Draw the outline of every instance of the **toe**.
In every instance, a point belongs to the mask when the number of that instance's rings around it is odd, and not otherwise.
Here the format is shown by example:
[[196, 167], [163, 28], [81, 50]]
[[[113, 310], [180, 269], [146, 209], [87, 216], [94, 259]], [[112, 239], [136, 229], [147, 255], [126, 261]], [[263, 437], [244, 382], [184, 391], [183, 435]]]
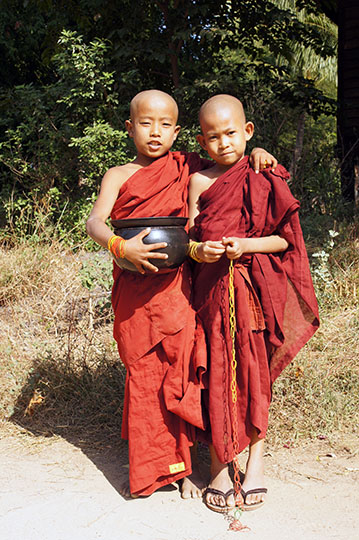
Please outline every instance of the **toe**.
[[181, 491], [181, 497], [184, 499], [197, 498], [201, 498], [204, 490], [203, 482], [197, 480], [190, 477], [184, 478], [180, 489]]
[[225, 506], [225, 502], [223, 497], [219, 495], [216, 495], [208, 493], [206, 496], [206, 502], [213, 506], [221, 507]]
[[264, 501], [265, 499], [265, 495], [264, 493], [260, 493], [258, 494], [249, 494], [246, 499], [246, 505], [250, 506], [248, 505], [258, 504]]
[[233, 508], [235, 505], [235, 500], [234, 495], [229, 495], [226, 499], [226, 504], [229, 508]]
[[201, 498], [202, 496], [203, 490], [199, 488], [197, 488], [193, 491], [192, 496], [192, 498]]
[[119, 492], [123, 497], [127, 498], [131, 497], [131, 493], [130, 488], [128, 483], [123, 484], [125, 485], [120, 486]]

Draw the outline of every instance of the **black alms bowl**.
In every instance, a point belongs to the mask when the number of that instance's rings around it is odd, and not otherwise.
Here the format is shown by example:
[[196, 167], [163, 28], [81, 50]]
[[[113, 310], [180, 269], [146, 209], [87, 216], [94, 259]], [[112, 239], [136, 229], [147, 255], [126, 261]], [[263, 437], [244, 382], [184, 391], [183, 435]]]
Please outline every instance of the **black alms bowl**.
[[[152, 228], [150, 232], [143, 240], [143, 243], [148, 244], [163, 242], [167, 242], [167, 247], [156, 251], [168, 254], [168, 259], [148, 259], [151, 263], [159, 268], [163, 272], [179, 267], [184, 262], [186, 258], [189, 239], [188, 235], [184, 228], [189, 218], [181, 217], [161, 216], [157, 217], [132, 218], [117, 220], [112, 220], [111, 223], [116, 234], [127, 240], [135, 236], [148, 227]], [[126, 259], [116, 259], [116, 263], [123, 269], [134, 272], [138, 272], [136, 268], [131, 262]]]

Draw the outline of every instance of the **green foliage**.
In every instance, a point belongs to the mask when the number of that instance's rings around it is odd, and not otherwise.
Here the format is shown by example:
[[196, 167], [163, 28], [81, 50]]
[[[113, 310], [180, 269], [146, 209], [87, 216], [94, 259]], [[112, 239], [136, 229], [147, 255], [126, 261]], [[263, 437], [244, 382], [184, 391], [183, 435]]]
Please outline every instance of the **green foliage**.
[[175, 149], [200, 150], [194, 137], [198, 130], [197, 114], [201, 103], [215, 93], [227, 92], [242, 98], [249, 118], [254, 121], [256, 128], [253, 144], [267, 148], [289, 169], [294, 163], [293, 153], [297, 145], [298, 119], [303, 112], [307, 115], [303, 148], [296, 164], [292, 190], [302, 200], [305, 211], [316, 207], [321, 212], [332, 213], [340, 194], [337, 164], [334, 158], [335, 131], [334, 114], [336, 29], [311, 3], [308, 10], [293, 0], [246, 0], [242, 2], [227, 2], [180, 0], [168, 2], [120, 1], [88, 0], [69, 1], [35, 0], [10, 2], [6, 0], [6, 10], [0, 13], [0, 27], [4, 32], [0, 44], [4, 59], [3, 69], [11, 74], [11, 79], [0, 87], [0, 195], [6, 203], [0, 211], [0, 223], [6, 230], [1, 236], [11, 242], [15, 235], [44, 230], [76, 245], [85, 239], [84, 220], [97, 192], [101, 176], [109, 167], [124, 163], [134, 154], [123, 130], [130, 100], [137, 91], [148, 88], [158, 88], [172, 93], [179, 103], [182, 131]]
[[97, 253], [93, 253], [83, 261], [79, 274], [82, 286], [89, 291], [91, 300], [90, 309], [96, 312], [97, 316], [101, 316], [112, 321], [113, 315], [111, 301], [111, 293], [113, 282], [112, 271], [113, 273], [113, 261], [109, 256], [108, 252], [101, 251]]
[[44, 86], [21, 85], [11, 90], [4, 90], [0, 96], [0, 128], [3, 134], [0, 143], [0, 175], [3, 187], [0, 194], [5, 203], [0, 217], [5, 230], [2, 235], [5, 240], [18, 235], [33, 236], [37, 241], [45, 231], [46, 237], [56, 234], [71, 244], [76, 244], [85, 238], [84, 220], [90, 209], [102, 175], [109, 166], [120, 164], [125, 160], [128, 153], [126, 135], [110, 125], [109, 119], [116, 124], [116, 106], [119, 98], [114, 89], [114, 75], [105, 69], [108, 62], [108, 44], [96, 39], [87, 46], [75, 32], [64, 31], [59, 41], [59, 50], [53, 60], [57, 81]]
[[43, 50], [43, 46], [48, 30], [45, 11], [41, 12], [33, 7], [28, 1], [18, 0], [2, 0], [0, 14], [0, 55], [2, 60], [0, 63], [0, 75], [1, 85], [8, 88], [21, 84], [27, 84], [41, 77], [47, 73], [47, 68], [44, 64], [42, 54]]
[[93, 291], [97, 286], [108, 292], [111, 291], [113, 280], [112, 275], [113, 263], [107, 252], [102, 253], [92, 254], [90, 258], [84, 261], [80, 270], [81, 285], [90, 291]]
[[55, 68], [60, 78], [57, 85], [58, 93], [57, 103], [66, 105], [67, 113], [73, 124], [80, 122], [88, 122], [89, 116], [96, 120], [100, 120], [104, 118], [110, 118], [113, 114], [115, 121], [117, 116], [116, 107], [118, 103], [118, 95], [113, 91], [114, 81], [114, 73], [106, 70], [108, 63], [110, 44], [97, 38], [88, 44], [83, 43], [83, 38], [74, 32], [64, 30], [58, 41], [60, 48], [53, 58]]
[[129, 160], [129, 152], [127, 148], [127, 133], [114, 128], [109, 124], [103, 121], [100, 121], [90, 126], [85, 127], [82, 137], [72, 137], [69, 146], [78, 148], [78, 160], [79, 170], [81, 174], [80, 182], [96, 190], [100, 179], [106, 171], [110, 167], [122, 164]]

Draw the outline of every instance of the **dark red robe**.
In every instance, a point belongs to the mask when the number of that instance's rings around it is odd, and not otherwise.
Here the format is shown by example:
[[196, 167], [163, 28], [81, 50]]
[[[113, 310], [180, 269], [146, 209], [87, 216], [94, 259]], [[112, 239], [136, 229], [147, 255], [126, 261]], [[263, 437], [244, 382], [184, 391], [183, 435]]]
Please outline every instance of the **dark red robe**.
[[[267, 171], [257, 174], [249, 167], [248, 158], [244, 158], [215, 181], [200, 197], [200, 213], [195, 221], [195, 234], [197, 241], [220, 240], [223, 236], [256, 237], [279, 235], [288, 240], [289, 246], [284, 253], [244, 255], [236, 262], [234, 275], [237, 323], [236, 348], [238, 365], [237, 372], [238, 396], [237, 409], [239, 452], [249, 444], [252, 426], [256, 427], [260, 437], [265, 437], [268, 421], [268, 412], [271, 396], [271, 384], [315, 332], [319, 324], [318, 309], [309, 269], [309, 265], [298, 216], [299, 203], [292, 195], [286, 182], [289, 176], [283, 167], [279, 165], [274, 173]], [[211, 264], [196, 264], [194, 287], [194, 304], [204, 328], [209, 349], [208, 358], [208, 388], [207, 405], [210, 421], [211, 433], [206, 436], [211, 439], [221, 462], [231, 461], [233, 457], [230, 376], [231, 341], [229, 331], [228, 279], [229, 260], [224, 254], [219, 262]]]
[[[195, 426], [203, 428], [200, 388], [195, 362], [205, 362], [204, 342], [195, 339], [195, 314], [190, 302], [190, 277], [188, 265], [184, 264], [181, 268], [162, 274], [143, 275], [122, 270], [114, 265], [112, 302], [115, 315], [114, 332], [120, 356], [127, 369], [127, 375], [122, 430], [123, 437], [129, 440], [130, 488], [132, 494], [148, 495], [161, 486], [182, 478], [191, 472], [190, 449], [195, 437]], [[196, 153], [170, 152], [148, 166], [138, 171], [125, 182], [121, 189], [111, 214], [112, 219], [164, 216], [188, 216], [188, 186], [190, 174], [206, 166]]]

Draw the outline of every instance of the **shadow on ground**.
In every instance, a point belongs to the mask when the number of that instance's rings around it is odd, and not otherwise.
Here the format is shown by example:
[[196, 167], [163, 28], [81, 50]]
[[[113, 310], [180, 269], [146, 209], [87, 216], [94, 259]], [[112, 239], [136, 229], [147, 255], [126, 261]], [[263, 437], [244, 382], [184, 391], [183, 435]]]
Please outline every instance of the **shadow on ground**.
[[11, 422], [31, 433], [34, 437], [49, 438], [58, 435], [80, 449], [98, 468], [117, 491], [128, 470], [127, 442], [121, 438], [121, 423], [126, 371], [120, 360], [111, 363], [103, 361], [92, 367], [85, 365], [74, 368], [62, 360], [48, 359], [36, 361], [16, 402], [13, 415], [9, 418]]

